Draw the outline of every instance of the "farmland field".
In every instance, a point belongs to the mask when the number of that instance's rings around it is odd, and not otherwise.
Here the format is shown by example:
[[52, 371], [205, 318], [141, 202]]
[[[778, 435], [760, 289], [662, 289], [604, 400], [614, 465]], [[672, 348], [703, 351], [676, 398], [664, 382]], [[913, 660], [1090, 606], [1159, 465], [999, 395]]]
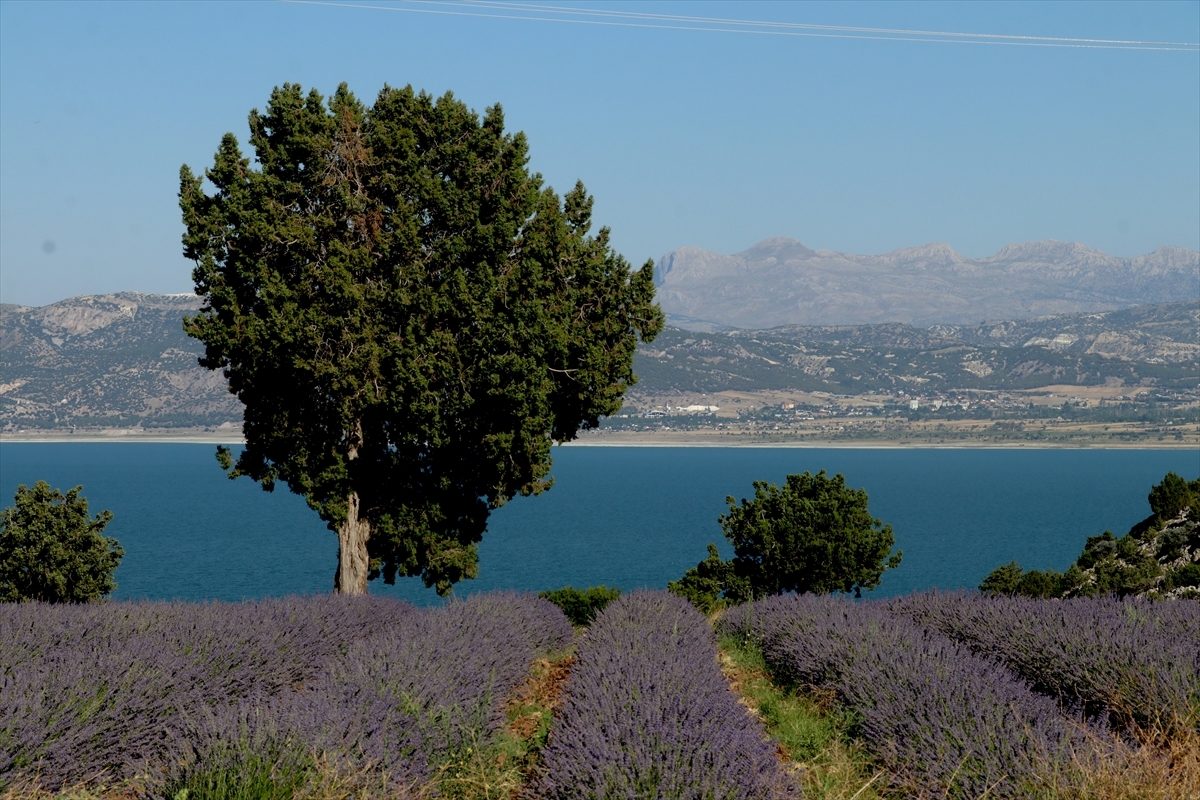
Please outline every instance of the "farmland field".
[[[814, 790], [814, 770], [789, 756], [765, 716], [746, 707], [723, 675], [717, 636], [757, 648], [778, 687], [821, 695], [847, 724], [845, 735], [872, 775], [869, 797], [1066, 798], [1093, 796], [1095, 775], [1139, 759], [1159, 769], [1153, 781], [1121, 797], [1190, 797], [1200, 785], [1200, 604], [1192, 601], [1040, 600], [929, 592], [878, 601], [785, 594], [727, 610], [713, 625], [683, 600], [664, 592], [639, 591], [617, 598], [585, 629], [573, 630], [557, 606], [528, 594], [486, 593], [428, 610], [385, 598], [295, 597], [243, 603], [116, 602], [71, 606], [0, 604], [0, 796], [18, 798], [69, 789], [81, 797], [257, 798], [412, 797], [642, 798], [773, 799], [841, 796]], [[484, 758], [484, 775], [506, 760], [514, 699], [550, 656], [566, 677], [516, 778], [500, 794], [456, 783], [473, 758]]]

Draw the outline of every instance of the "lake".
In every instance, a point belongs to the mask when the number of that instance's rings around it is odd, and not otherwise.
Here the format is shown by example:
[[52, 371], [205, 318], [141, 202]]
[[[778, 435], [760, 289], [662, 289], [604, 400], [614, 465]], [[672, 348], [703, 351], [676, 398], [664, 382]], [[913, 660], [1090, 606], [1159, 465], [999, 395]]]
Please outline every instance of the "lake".
[[[1149, 514], [1146, 493], [1170, 470], [1192, 479], [1200, 472], [1200, 453], [1180, 450], [923, 449], [735, 447], [606, 447], [571, 445], [554, 449], [554, 487], [540, 497], [518, 498], [494, 512], [480, 548], [480, 578], [459, 585], [458, 594], [502, 588], [535, 590], [601, 584], [622, 588], [663, 587], [703, 558], [710, 540], [731, 556], [717, 523], [727, 496], [752, 497], [754, 479], [782, 483], [786, 474], [821, 470], [844, 473], [848, 485], [867, 489], [871, 514], [892, 526], [904, 560], [870, 596], [889, 596], [929, 588], [975, 587], [992, 568], [1015, 559], [1027, 568], [1065, 568], [1078, 556], [1086, 537], [1108, 529], [1119, 535]], [[247, 479], [228, 481], [215, 462], [213, 445], [150, 443], [7, 443], [0, 445], [0, 500], [9, 505], [18, 485], [44, 480], [63, 491], [81, 483], [92, 512], [109, 508], [115, 515], [105, 534], [119, 539], [127, 554], [117, 572], [117, 598], [236, 600], [330, 590], [336, 562], [336, 538], [301, 499], [282, 487], [269, 495]], [[369, 584], [371, 591], [426, 604], [439, 600], [415, 578]]]

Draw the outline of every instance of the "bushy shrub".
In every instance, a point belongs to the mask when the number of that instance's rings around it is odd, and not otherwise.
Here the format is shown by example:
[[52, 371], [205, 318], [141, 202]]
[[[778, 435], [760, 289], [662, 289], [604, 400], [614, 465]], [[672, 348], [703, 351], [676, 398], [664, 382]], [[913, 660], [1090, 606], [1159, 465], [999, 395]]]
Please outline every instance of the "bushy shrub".
[[47, 602], [88, 602], [110, 594], [117, 586], [112, 576], [125, 553], [116, 540], [101, 534], [113, 515], [106, 510], [91, 518], [88, 512], [88, 502], [79, 495], [83, 487], [77, 486], [64, 494], [39, 480], [31, 490], [23, 484], [18, 487], [14, 504], [0, 513], [0, 601], [37, 600]]
[[541, 591], [538, 596], [547, 600], [560, 608], [574, 626], [588, 626], [598, 613], [621, 594], [620, 590], [601, 585], [581, 590], [568, 586], [558, 590]]
[[1060, 596], [1076, 577], [1078, 571], [1069, 575], [1050, 570], [1043, 571], [1035, 570], [1025, 571], [1017, 562], [1013, 561], [996, 569], [985, 578], [979, 587], [979, 591], [986, 595], [1022, 596], [1047, 598]]
[[1166, 588], [1170, 589], [1192, 587], [1200, 587], [1200, 564], [1192, 563], [1183, 565], [1169, 573], [1166, 584]]
[[1153, 486], [1147, 498], [1155, 518], [1160, 522], [1174, 518], [1185, 508], [1195, 508], [1200, 501], [1200, 478], [1188, 482], [1173, 472], [1168, 472], [1161, 483]]
[[754, 481], [755, 498], [738, 502], [731, 496], [726, 498], [730, 511], [719, 519], [725, 537], [731, 542], [736, 556], [729, 562], [722, 561], [714, 544], [708, 546], [708, 557], [667, 587], [671, 592], [690, 600], [703, 610], [713, 609], [721, 599], [736, 603], [787, 592], [860, 593], [877, 587], [885, 570], [899, 566], [903, 553], [893, 552], [894, 538], [891, 527], [870, 516], [866, 491], [848, 488], [841, 473], [829, 478], [823, 470], [815, 475], [808, 473], [788, 475], [782, 487], [763, 481]]

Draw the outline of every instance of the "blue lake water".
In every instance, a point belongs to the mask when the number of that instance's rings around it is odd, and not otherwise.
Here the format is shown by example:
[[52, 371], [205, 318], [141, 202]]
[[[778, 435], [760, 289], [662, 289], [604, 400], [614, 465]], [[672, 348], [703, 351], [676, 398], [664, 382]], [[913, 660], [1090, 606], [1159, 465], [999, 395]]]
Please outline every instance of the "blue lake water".
[[[622, 588], [661, 587], [703, 558], [710, 540], [731, 556], [717, 523], [727, 496], [751, 497], [753, 479], [781, 483], [787, 474], [824, 469], [845, 474], [848, 485], [867, 489], [872, 515], [892, 525], [904, 561], [871, 596], [889, 596], [919, 589], [973, 587], [994, 567], [1015, 559], [1027, 568], [1066, 568], [1079, 553], [1086, 537], [1110, 529], [1119, 535], [1148, 514], [1147, 491], [1170, 470], [1192, 479], [1200, 472], [1200, 452], [1173, 450], [880, 449], [597, 447], [573, 445], [554, 449], [554, 487], [540, 497], [518, 498], [494, 512], [480, 548], [480, 578], [459, 585], [458, 594], [501, 588], [533, 589], [606, 584]], [[93, 513], [108, 508], [115, 516], [105, 533], [120, 540], [127, 553], [117, 573], [117, 598], [238, 599], [330, 591], [336, 560], [336, 538], [299, 497], [282, 488], [268, 495], [247, 479], [228, 481], [215, 462], [213, 445], [146, 443], [5, 443], [0, 446], [0, 504], [9, 505], [18, 485], [44, 480], [65, 490], [81, 483]], [[439, 599], [416, 578], [370, 584], [371, 591], [429, 605]]]

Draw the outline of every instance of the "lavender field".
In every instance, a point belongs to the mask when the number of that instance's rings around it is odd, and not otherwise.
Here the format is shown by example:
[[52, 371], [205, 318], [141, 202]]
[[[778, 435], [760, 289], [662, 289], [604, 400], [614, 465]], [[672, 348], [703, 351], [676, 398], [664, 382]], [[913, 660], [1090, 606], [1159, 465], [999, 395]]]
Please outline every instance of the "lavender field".
[[636, 592], [612, 602], [596, 619], [580, 646], [574, 671], [567, 685], [567, 698], [544, 754], [542, 779], [534, 795], [552, 800], [583, 800], [590, 798], [699, 798], [706, 800], [768, 800], [799, 796], [775, 757], [775, 749], [761, 725], [737, 703], [718, 667], [715, 637], [706, 620], [687, 601], [664, 592]]
[[524, 679], [535, 656], [570, 646], [573, 630], [557, 607], [530, 595], [497, 593], [430, 611], [389, 600], [325, 596], [237, 604], [133, 603], [62, 606], [11, 604], [0, 605], [0, 787], [38, 782], [43, 789], [136, 779], [150, 796], [169, 796], [173, 787], [201, 784], [209, 776], [266, 769], [271, 775], [301, 770], [314, 753], [340, 771], [373, 775], [388, 796], [405, 796], [410, 788], [426, 785], [433, 769], [460, 750], [486, 741], [503, 722], [499, 701]]
[[859, 602], [828, 596], [776, 596], [730, 610], [718, 623], [719, 631], [751, 641], [760, 649], [775, 678], [783, 684], [829, 690], [858, 717], [857, 733], [903, 797], [1078, 797], [1078, 784], [1093, 771], [1122, 757], [1139, 738], [1193, 735], [1200, 720], [1200, 604], [1184, 601], [1151, 603], [1095, 598], [1071, 600], [999, 599], [963, 594], [929, 593], [889, 601]]
[[[839, 597], [784, 595], [729, 609], [713, 625], [685, 601], [665, 592], [639, 591], [612, 601], [586, 630], [574, 631], [558, 607], [529, 594], [491, 593], [430, 610], [382, 598], [324, 596], [237, 603], [0, 604], [0, 792], [73, 790], [81, 786], [122, 786], [122, 798], [346, 797], [671, 798], [682, 800], [772, 800], [805, 796], [807, 764], [790, 762], [761, 717], [740, 702], [718, 663], [718, 636], [733, 637], [760, 651], [777, 685], [834, 697], [876, 774], [868, 797], [1090, 798], [1085, 776], [1120, 762], [1139, 742], [1167, 752], [1173, 739], [1195, 741], [1200, 722], [1200, 602], [1103, 599], [1041, 600], [933, 592], [867, 603]], [[517, 790], [450, 793], [438, 777], [466, 753], [488, 751], [507, 733], [506, 704], [545, 656], [574, 650], [560, 700]], [[302, 794], [289, 781], [317, 769], [357, 777], [353, 793]], [[1152, 791], [1123, 797], [1190, 797], [1193, 789], [1175, 770]], [[256, 777], [270, 790], [227, 787]]]

